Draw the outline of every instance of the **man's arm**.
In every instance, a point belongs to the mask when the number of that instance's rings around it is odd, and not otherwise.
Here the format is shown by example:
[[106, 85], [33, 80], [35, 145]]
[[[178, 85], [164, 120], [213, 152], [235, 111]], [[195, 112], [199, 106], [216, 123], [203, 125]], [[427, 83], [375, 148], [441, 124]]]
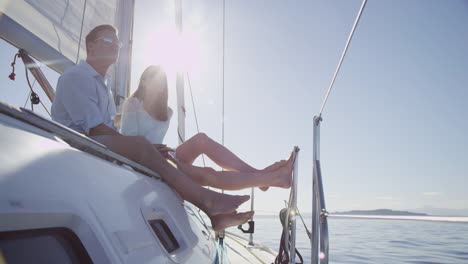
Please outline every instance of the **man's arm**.
[[89, 132], [89, 136], [93, 136], [108, 135], [122, 135], [114, 129], [111, 128], [106, 125], [101, 123], [95, 127], [90, 129]]
[[[96, 89], [102, 87], [96, 87], [96, 82], [93, 77], [77, 72], [68, 72], [60, 77], [57, 84], [57, 95], [54, 99], [54, 104], [59, 100], [64, 107], [64, 111], [68, 114], [72, 124], [72, 128], [80, 132], [83, 132], [88, 135], [93, 135], [90, 131], [92, 127], [96, 128], [105, 122], [104, 121], [98, 105], [99, 99]], [[107, 132], [103, 132], [109, 135], [114, 135]]]

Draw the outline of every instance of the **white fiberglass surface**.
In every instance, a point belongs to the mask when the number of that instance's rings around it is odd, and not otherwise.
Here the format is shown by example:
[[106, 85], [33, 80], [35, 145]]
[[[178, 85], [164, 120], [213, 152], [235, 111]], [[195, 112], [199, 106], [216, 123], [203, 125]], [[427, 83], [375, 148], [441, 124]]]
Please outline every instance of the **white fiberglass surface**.
[[[63, 142], [55, 141], [52, 135], [38, 133], [20, 122], [14, 122], [9, 117], [1, 116], [0, 128], [2, 151], [0, 155], [0, 200], [6, 201], [0, 208], [0, 214], [31, 213], [43, 214], [66, 211], [81, 217], [91, 224], [91, 227], [104, 245], [111, 248], [112, 254], [119, 254], [123, 263], [159, 263], [170, 258], [180, 263], [192, 263], [196, 259], [202, 259], [206, 262], [211, 262], [216, 253], [211, 237], [206, 237], [206, 233], [194, 217], [185, 210], [181, 199], [166, 184], [117, 165], [72, 148]], [[164, 219], [182, 247], [171, 254], [165, 252], [156, 236], [146, 222], [155, 219]], [[60, 206], [55, 206], [59, 200]], [[0, 220], [0, 230], [3, 225]], [[30, 226], [35, 223], [28, 222]]]

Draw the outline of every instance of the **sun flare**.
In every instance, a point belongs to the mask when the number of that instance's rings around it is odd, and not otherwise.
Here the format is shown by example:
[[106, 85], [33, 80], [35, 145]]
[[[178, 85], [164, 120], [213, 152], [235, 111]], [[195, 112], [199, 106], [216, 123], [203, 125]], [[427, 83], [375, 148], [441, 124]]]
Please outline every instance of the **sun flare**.
[[196, 36], [191, 32], [186, 31], [181, 34], [174, 27], [168, 26], [164, 26], [152, 33], [148, 38], [148, 40], [145, 44], [145, 60], [147, 65], [156, 64], [161, 65], [166, 70], [168, 74], [180, 71], [184, 72], [193, 70], [196, 67], [200, 67], [199, 62], [199, 45]]

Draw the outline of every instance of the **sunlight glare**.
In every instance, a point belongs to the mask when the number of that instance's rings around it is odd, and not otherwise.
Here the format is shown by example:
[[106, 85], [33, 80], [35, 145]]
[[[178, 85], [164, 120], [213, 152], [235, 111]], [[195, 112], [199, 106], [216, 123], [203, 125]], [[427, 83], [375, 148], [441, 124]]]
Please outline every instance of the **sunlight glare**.
[[169, 26], [164, 26], [152, 34], [149, 38], [145, 48], [146, 60], [147, 65], [155, 64], [160, 65], [170, 74], [179, 71], [185, 72], [193, 70], [195, 67], [199, 67], [198, 63], [199, 61], [199, 50], [195, 34], [186, 31], [181, 34], [173, 27]]
[[324, 260], [326, 256], [324, 252], [321, 251], [319, 254], [319, 258], [322, 260], [323, 258]]

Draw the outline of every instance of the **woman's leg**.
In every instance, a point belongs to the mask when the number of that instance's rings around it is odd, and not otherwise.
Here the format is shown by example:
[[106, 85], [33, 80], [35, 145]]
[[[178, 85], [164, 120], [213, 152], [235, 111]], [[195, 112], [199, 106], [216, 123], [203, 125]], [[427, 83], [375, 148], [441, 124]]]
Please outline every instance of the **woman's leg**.
[[248, 164], [242, 160], [228, 149], [222, 145], [213, 140], [203, 133], [199, 133], [194, 136], [182, 144], [177, 147], [176, 152], [177, 159], [182, 162], [188, 164], [192, 164], [195, 159], [201, 154], [205, 154], [218, 165], [226, 170], [244, 172], [255, 172], [259, 171]]
[[178, 168], [200, 185], [205, 186], [228, 190], [238, 190], [246, 188], [271, 186], [283, 188], [289, 188], [291, 184], [291, 178], [292, 172], [293, 160], [292, 158], [283, 165], [275, 170], [268, 171], [250, 172], [216, 171], [208, 167], [197, 167], [192, 165], [179, 162], [178, 164]]

